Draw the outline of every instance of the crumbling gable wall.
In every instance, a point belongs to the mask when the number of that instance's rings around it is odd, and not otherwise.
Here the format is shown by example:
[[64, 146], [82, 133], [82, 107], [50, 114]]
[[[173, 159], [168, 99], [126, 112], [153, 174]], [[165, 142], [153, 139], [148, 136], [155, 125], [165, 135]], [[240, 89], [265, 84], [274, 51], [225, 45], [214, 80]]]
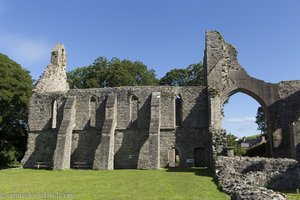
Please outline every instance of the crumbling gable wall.
[[269, 145], [268, 152], [271, 157], [280, 157], [299, 158], [300, 149], [299, 144], [299, 136], [300, 132], [299, 125], [300, 97], [299, 93], [300, 89], [300, 81], [283, 81], [278, 84], [268, 83], [254, 78], [248, 75], [244, 68], [239, 63], [237, 57], [237, 49], [232, 45], [227, 43], [217, 31], [210, 31], [206, 33], [206, 45], [204, 62], [207, 70], [207, 80], [209, 95], [209, 122], [210, 132], [215, 142], [213, 146], [216, 155], [226, 154], [226, 143], [224, 131], [221, 124], [222, 120], [222, 107], [224, 102], [232, 95], [238, 92], [244, 93], [255, 99], [262, 107], [265, 113], [268, 127], [267, 136]]
[[67, 91], [69, 90], [69, 86], [67, 82], [66, 81], [66, 64], [67, 60], [65, 47], [61, 44], [57, 44], [53, 49], [51, 53], [51, 58], [50, 63], [46, 68], [44, 72], [37, 83], [34, 90], [39, 93], [44, 92], [50, 92]]

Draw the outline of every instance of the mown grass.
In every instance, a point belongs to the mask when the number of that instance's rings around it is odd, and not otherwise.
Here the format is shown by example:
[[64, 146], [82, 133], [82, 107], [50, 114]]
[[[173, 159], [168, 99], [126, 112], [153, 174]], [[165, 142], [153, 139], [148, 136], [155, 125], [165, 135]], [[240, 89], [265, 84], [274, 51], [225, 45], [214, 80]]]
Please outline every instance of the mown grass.
[[285, 194], [289, 200], [300, 200], [300, 195], [298, 191], [298, 193], [295, 191], [279, 191]]
[[[23, 198], [15, 198], [18, 199], [38, 199], [32, 195], [56, 195], [62, 197], [57, 199], [108, 200], [185, 200], [231, 199], [227, 195], [219, 191], [213, 180], [211, 172], [207, 169], [174, 169], [152, 170], [116, 170], [108, 171], [100, 170], [96, 171], [92, 170], [74, 170], [60, 171], [40, 170], [18, 169], [12, 169], [0, 170], [0, 195], [0, 199], [11, 199], [6, 195], [28, 195]], [[59, 195], [72, 194], [67, 198]], [[55, 199], [53, 198], [42, 198], [45, 199]]]

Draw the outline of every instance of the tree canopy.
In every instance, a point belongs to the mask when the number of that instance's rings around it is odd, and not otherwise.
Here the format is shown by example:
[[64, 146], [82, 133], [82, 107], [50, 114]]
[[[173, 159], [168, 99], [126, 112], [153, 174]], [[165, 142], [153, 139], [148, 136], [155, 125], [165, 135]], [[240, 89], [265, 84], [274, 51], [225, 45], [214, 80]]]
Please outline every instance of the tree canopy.
[[91, 66], [84, 67], [80, 67], [74, 70], [67, 72], [67, 77], [71, 88], [92, 88], [107, 87], [130, 86], [137, 86], [158, 85], [158, 80], [156, 77], [155, 71], [147, 68], [142, 62], [138, 61], [133, 62], [128, 60], [121, 60], [117, 58], [112, 58], [110, 61], [103, 57], [98, 57]]
[[194, 86], [205, 85], [205, 74], [204, 67], [201, 61], [198, 63], [192, 64], [187, 67], [188, 68], [182, 69], [176, 69], [178, 68], [173, 69], [166, 73], [166, 75], [160, 79], [160, 85], [182, 86]]
[[265, 134], [267, 131], [267, 126], [265, 114], [262, 107], [259, 107], [257, 111], [256, 117], [256, 121], [255, 122], [257, 123], [258, 127], [257, 129], [261, 131], [262, 134]]
[[24, 69], [18, 64], [5, 55], [0, 54], [0, 165], [5, 165], [15, 161], [21, 159], [26, 149], [27, 131], [27, 116], [28, 112], [27, 108], [32, 89], [32, 81], [28, 71]]
[[109, 61], [104, 57], [99, 57], [89, 66], [84, 67], [80, 67], [74, 70], [67, 72], [67, 76], [69, 84], [71, 88], [92, 88], [107, 87], [130, 86], [164, 85], [175, 86], [194, 86], [205, 85], [205, 73], [204, 68], [202, 62], [197, 63], [189, 65], [186, 69], [173, 69], [166, 73], [166, 75], [159, 80], [156, 77], [155, 71], [151, 69], [149, 70], [147, 66], [141, 62], [137, 61], [133, 62], [129, 60], [121, 60], [117, 58], [113, 58]]

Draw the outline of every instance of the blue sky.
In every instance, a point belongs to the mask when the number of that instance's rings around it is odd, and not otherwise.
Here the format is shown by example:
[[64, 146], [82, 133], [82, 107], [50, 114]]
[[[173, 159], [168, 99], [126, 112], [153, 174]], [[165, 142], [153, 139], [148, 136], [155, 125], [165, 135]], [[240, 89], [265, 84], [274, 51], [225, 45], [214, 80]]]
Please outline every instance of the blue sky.
[[[300, 1], [294, 0], [253, 0], [249, 1], [233, 0], [224, 1], [218, 0], [203, 1], [199, 0], [176, 1], [166, 0], [154, 0], [150, 1], [142, 0], [51, 0], [0, 0], [0, 52], [5, 54], [29, 70], [33, 78], [38, 79], [49, 62], [51, 49], [58, 42], [63, 43], [67, 50], [68, 61], [67, 70], [91, 64], [98, 56], [126, 58], [132, 60], [140, 60], [157, 72], [159, 78], [172, 68], [182, 68], [203, 59], [205, 31], [210, 30], [219, 30], [226, 40], [238, 48], [240, 62], [251, 76], [270, 82], [277, 82], [281, 80], [287, 80], [300, 79], [300, 50]], [[231, 124], [242, 124], [243, 118], [246, 123], [241, 127], [248, 129], [247, 134], [254, 132], [256, 128], [249, 124], [250, 119], [254, 117], [258, 104], [248, 96], [242, 100], [243, 96], [238, 94], [231, 97], [231, 102], [237, 97], [236, 103], [230, 103], [225, 107], [224, 127], [235, 127]], [[239, 135], [241, 131], [237, 129], [229, 130]], [[241, 105], [241, 109], [237, 109], [237, 105]]]

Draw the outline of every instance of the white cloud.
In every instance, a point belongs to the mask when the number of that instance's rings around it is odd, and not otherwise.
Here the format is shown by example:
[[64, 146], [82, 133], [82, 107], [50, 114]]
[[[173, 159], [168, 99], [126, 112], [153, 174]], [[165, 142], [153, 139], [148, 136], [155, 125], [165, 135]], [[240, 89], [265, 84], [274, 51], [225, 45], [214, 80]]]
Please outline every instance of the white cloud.
[[228, 122], [237, 123], [242, 123], [255, 122], [255, 117], [237, 117], [233, 118], [227, 119]]
[[36, 62], [39, 62], [48, 58], [49, 57], [49, 53], [51, 49], [49, 43], [45, 40], [37, 38], [32, 38], [25, 36], [0, 32], [0, 52], [4, 53], [20, 62], [21, 63], [32, 64]]

